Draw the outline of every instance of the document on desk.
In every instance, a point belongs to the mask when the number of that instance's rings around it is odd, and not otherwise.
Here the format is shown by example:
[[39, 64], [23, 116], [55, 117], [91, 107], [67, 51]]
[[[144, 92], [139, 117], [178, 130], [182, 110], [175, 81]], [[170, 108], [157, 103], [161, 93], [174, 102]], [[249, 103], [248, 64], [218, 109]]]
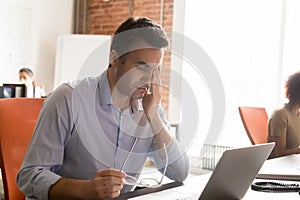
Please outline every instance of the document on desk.
[[300, 169], [296, 168], [282, 168], [278, 169], [271, 169], [265, 170], [265, 169], [260, 171], [256, 177], [256, 178], [260, 179], [264, 179], [281, 180], [298, 181], [300, 181]]
[[292, 155], [271, 159], [266, 161], [264, 165], [263, 165], [256, 178], [263, 179], [284, 180], [296, 181], [300, 181], [300, 170], [299, 166], [300, 162], [300, 156], [299, 154], [297, 155]]
[[157, 200], [176, 199], [180, 199], [189, 196], [197, 195], [197, 197], [199, 197], [201, 192], [204, 188], [206, 183], [208, 180], [210, 176], [210, 174], [206, 174], [208, 175], [203, 175], [199, 176], [191, 177], [184, 185], [170, 189], [161, 191], [156, 193], [153, 193], [136, 197], [132, 198], [129, 198], [129, 200]]

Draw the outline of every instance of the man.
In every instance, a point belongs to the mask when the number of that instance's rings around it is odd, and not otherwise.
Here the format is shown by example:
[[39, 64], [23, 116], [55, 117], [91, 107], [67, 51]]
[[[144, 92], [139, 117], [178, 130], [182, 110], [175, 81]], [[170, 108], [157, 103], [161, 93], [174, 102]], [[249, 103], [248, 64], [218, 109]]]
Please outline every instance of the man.
[[[110, 64], [108, 69], [97, 78], [88, 78], [83, 80], [62, 85], [45, 100], [31, 142], [17, 178], [18, 186], [28, 199], [104, 199], [117, 197], [120, 193], [132, 190], [133, 186], [125, 184], [125, 176], [130, 175], [138, 178], [147, 157], [151, 156], [160, 172], [166, 170], [166, 176], [174, 180], [183, 181], [188, 175], [189, 164], [186, 154], [182, 152], [176, 140], [170, 136], [167, 122], [160, 104], [161, 98], [160, 69], [163, 56], [163, 50], [168, 44], [168, 39], [164, 30], [152, 20], [145, 18], [128, 18], [116, 31], [112, 40], [110, 55]], [[163, 151], [167, 151], [166, 156]]]

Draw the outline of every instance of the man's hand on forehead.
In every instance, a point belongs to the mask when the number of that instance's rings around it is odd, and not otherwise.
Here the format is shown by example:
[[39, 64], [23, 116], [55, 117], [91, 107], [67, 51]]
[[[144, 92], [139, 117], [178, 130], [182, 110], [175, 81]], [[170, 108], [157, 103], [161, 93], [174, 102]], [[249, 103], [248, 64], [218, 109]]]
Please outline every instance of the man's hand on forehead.
[[151, 83], [152, 92], [160, 92], [161, 95], [161, 83], [160, 70], [160, 66], [157, 67], [155, 67], [152, 72]]

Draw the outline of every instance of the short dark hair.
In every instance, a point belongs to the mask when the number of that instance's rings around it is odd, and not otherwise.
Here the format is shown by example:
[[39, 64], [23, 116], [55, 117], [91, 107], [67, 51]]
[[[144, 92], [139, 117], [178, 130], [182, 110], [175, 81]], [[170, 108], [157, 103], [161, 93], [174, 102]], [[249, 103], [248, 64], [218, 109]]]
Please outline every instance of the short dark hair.
[[[114, 50], [121, 56], [124, 54], [128, 53], [129, 45], [138, 40], [141, 39], [143, 40], [155, 48], [163, 48], [169, 46], [169, 40], [167, 34], [163, 28], [157, 23], [155, 21], [148, 18], [136, 18], [130, 17], [118, 27], [113, 36], [110, 51]], [[126, 33], [124, 32], [129, 31]]]
[[286, 88], [286, 96], [291, 104], [300, 104], [300, 71], [289, 76], [285, 86]]
[[32, 77], [34, 74], [32, 70], [28, 68], [21, 68], [19, 71], [19, 73], [25, 72], [29, 77]]

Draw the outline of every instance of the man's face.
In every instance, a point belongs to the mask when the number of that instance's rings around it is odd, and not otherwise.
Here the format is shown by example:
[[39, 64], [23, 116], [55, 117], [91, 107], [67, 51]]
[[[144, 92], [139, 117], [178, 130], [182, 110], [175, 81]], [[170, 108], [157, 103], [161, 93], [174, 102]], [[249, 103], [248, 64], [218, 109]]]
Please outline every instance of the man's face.
[[163, 49], [148, 48], [140, 49], [132, 51], [117, 59], [118, 64], [116, 76], [117, 76], [117, 80], [116, 89], [123, 94], [134, 99], [138, 99], [142, 98], [151, 85], [151, 79], [153, 74], [152, 71], [156, 68], [160, 68], [162, 62], [163, 54]]

